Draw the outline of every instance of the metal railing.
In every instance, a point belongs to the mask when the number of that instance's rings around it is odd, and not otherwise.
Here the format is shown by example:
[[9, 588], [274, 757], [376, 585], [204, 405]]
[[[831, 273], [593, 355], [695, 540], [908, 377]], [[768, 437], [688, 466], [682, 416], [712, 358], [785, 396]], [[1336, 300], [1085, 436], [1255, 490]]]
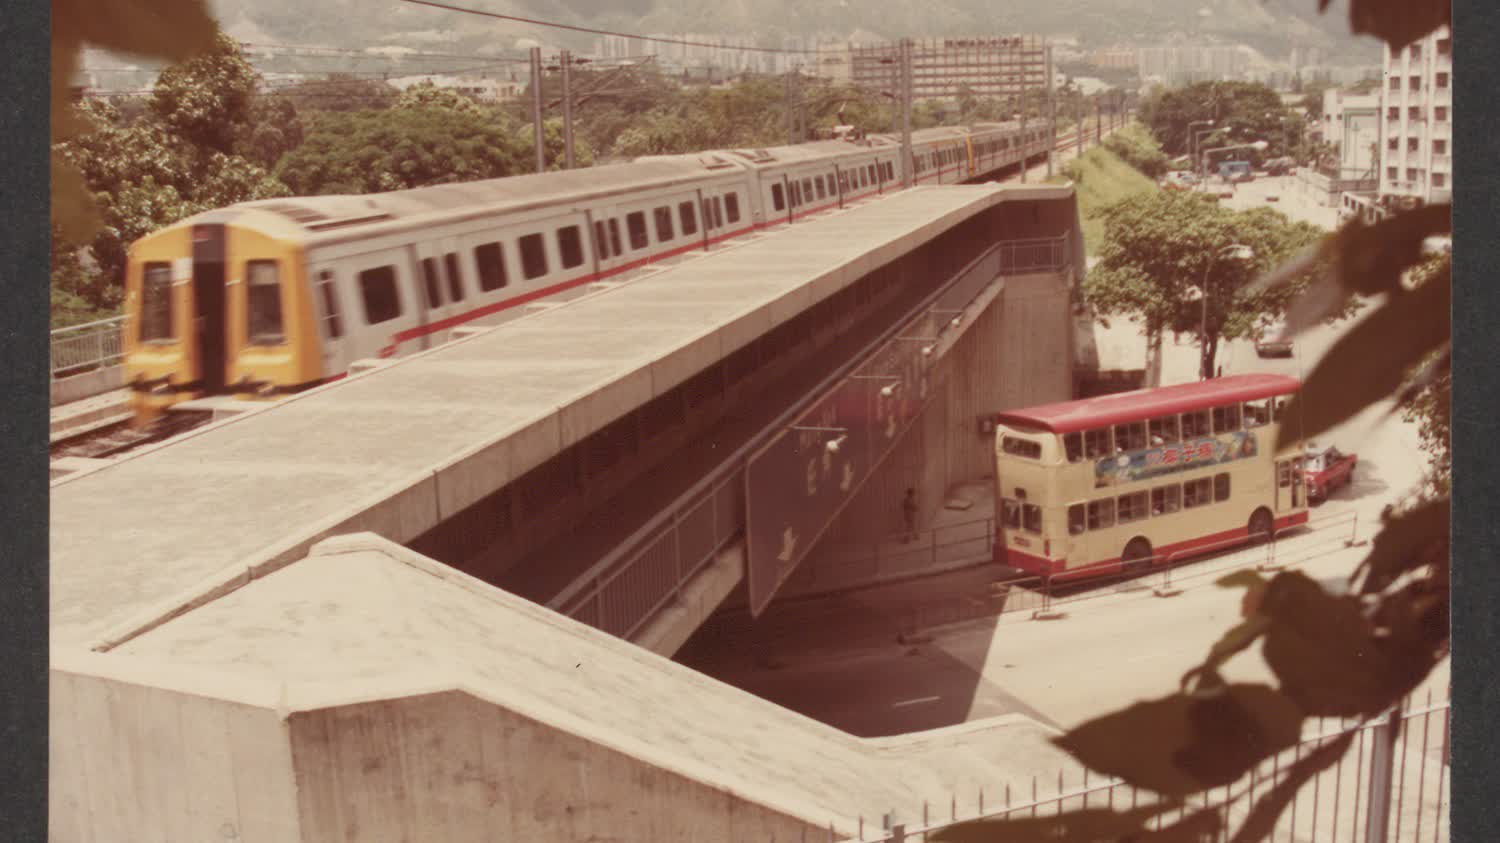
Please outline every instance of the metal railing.
[[[1237, 782], [1207, 791], [1157, 815], [1147, 826], [1157, 831], [1198, 811], [1218, 808], [1221, 830], [1216, 840], [1229, 840], [1235, 823], [1243, 821], [1257, 800], [1265, 798], [1301, 758], [1348, 734], [1353, 743], [1337, 761], [1308, 778], [1281, 812], [1266, 840], [1379, 842], [1404, 841], [1441, 843], [1448, 838], [1450, 700], [1434, 701], [1430, 690], [1422, 705], [1411, 696], [1382, 716], [1363, 722], [1337, 718], [1308, 718], [1300, 742], [1253, 767]], [[928, 834], [977, 820], [1058, 815], [1071, 809], [1136, 808], [1161, 803], [1160, 797], [1114, 778], [1093, 776], [1085, 769], [1074, 772], [1071, 788], [1062, 769], [1054, 780], [1031, 776], [1028, 788], [1013, 788], [1009, 783], [990, 791], [989, 809], [984, 788], [962, 800], [954, 793], [945, 805], [922, 804], [920, 822], [902, 823], [894, 810], [886, 815], [876, 836], [866, 836], [864, 817], [857, 817], [854, 837], [839, 837], [830, 822], [827, 840], [866, 843], [904, 843], [927, 840]], [[972, 814], [961, 815], [960, 802], [977, 805]], [[1411, 746], [1419, 736], [1420, 747]]]
[[[640, 631], [662, 608], [680, 598], [682, 586], [707, 565], [731, 542], [743, 534], [745, 524], [744, 475], [747, 458], [781, 430], [814, 399], [851, 372], [868, 353], [887, 340], [883, 336], [852, 358], [849, 365], [836, 371], [682, 495], [548, 604], [553, 610], [627, 640]], [[1070, 264], [1067, 234], [1057, 238], [996, 242], [924, 302], [920, 310], [949, 309], [957, 297], [976, 295], [997, 276], [1027, 272], [1060, 271]]]
[[122, 335], [125, 318], [123, 315], [102, 320], [51, 330], [51, 374], [54, 379], [108, 365], [123, 357]]

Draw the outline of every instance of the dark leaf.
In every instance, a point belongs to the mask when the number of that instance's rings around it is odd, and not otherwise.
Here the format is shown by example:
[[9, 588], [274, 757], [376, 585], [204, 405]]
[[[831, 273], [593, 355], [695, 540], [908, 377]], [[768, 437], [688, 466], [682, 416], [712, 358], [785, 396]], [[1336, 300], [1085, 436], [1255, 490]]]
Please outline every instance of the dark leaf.
[[1403, 388], [1397, 399], [1397, 405], [1405, 405], [1412, 401], [1424, 390], [1436, 384], [1442, 377], [1451, 373], [1451, 345], [1428, 360]]
[[102, 3], [85, 0], [54, 0], [52, 8], [52, 37], [71, 43], [83, 43], [122, 53], [178, 61], [209, 50], [213, 47], [218, 28], [204, 0], [112, 0]]
[[1171, 825], [1131, 838], [1129, 843], [1210, 843], [1217, 840], [1224, 823], [1222, 817], [1224, 810], [1220, 805], [1201, 809], [1187, 815]]
[[1312, 439], [1356, 414], [1365, 407], [1397, 393], [1409, 369], [1449, 340], [1451, 333], [1451, 288], [1446, 274], [1409, 293], [1391, 297], [1381, 307], [1342, 336], [1324, 356], [1288, 406], [1287, 417], [1294, 421], [1279, 428], [1276, 452], [1290, 448], [1299, 439]]
[[1171, 807], [1167, 805], [1155, 805], [1117, 812], [1107, 808], [1072, 811], [1058, 815], [977, 820], [948, 828], [930, 835], [933, 840], [948, 843], [1076, 843], [1114, 843], [1124, 836], [1140, 832], [1151, 817]]
[[1369, 554], [1356, 571], [1356, 577], [1362, 571], [1365, 577], [1361, 587], [1361, 593], [1370, 594], [1382, 591], [1404, 573], [1431, 563], [1431, 551], [1438, 545], [1445, 546], [1449, 535], [1450, 515], [1449, 501], [1445, 498], [1429, 502], [1406, 514], [1391, 518], [1376, 536]]
[[1451, 6], [1444, 2], [1414, 2], [1410, 0], [1350, 0], [1350, 21], [1352, 34], [1370, 34], [1386, 42], [1394, 50], [1399, 50], [1442, 26], [1451, 24]]
[[1336, 597], [1326, 593], [1318, 583], [1300, 572], [1283, 572], [1271, 580], [1260, 609], [1271, 620], [1263, 649], [1264, 658], [1281, 683], [1281, 690], [1309, 716], [1349, 716], [1374, 713], [1384, 709], [1391, 701], [1391, 667], [1375, 643], [1372, 626], [1362, 613], [1358, 599], [1351, 596]]
[[1266, 795], [1255, 802], [1247, 818], [1230, 843], [1250, 843], [1261, 840], [1271, 833], [1279, 816], [1294, 797], [1303, 784], [1319, 771], [1337, 762], [1347, 750], [1356, 734], [1351, 732], [1317, 748], [1288, 768], [1285, 777]]
[[1237, 779], [1256, 760], [1296, 739], [1300, 725], [1300, 712], [1278, 692], [1264, 685], [1234, 684], [1191, 696], [1182, 694], [1140, 703], [1087, 722], [1053, 741], [1091, 769], [1123, 779], [1139, 787], [1170, 796], [1180, 796]]
[[101, 223], [92, 199], [82, 176], [75, 167], [65, 162], [54, 152], [51, 157], [51, 197], [50, 211], [52, 224], [58, 227], [62, 237], [75, 243], [88, 243], [98, 231]]
[[1267, 579], [1254, 570], [1246, 569], [1240, 569], [1215, 580], [1215, 584], [1223, 588], [1242, 587], [1250, 588], [1263, 587], [1268, 583]]
[[1217, 679], [1217, 670], [1234, 655], [1248, 648], [1263, 635], [1271, 621], [1263, 615], [1255, 614], [1226, 632], [1212, 647], [1207, 657], [1203, 663], [1184, 674], [1181, 680], [1182, 686], [1185, 690], [1189, 682], [1196, 678], [1216, 684], [1223, 684], [1221, 679]]
[[1281, 692], [1264, 685], [1234, 684], [1219, 692], [1194, 698], [1189, 714], [1193, 738], [1192, 743], [1176, 752], [1173, 757], [1179, 767], [1194, 777], [1200, 784], [1200, 789], [1233, 783], [1264, 758], [1295, 743], [1299, 739], [1302, 715], [1297, 706]]
[[1365, 295], [1401, 292], [1401, 272], [1424, 261], [1424, 243], [1429, 237], [1451, 231], [1451, 205], [1435, 204], [1399, 213], [1373, 225], [1350, 223], [1334, 237], [1333, 247], [1342, 286], [1349, 291]]

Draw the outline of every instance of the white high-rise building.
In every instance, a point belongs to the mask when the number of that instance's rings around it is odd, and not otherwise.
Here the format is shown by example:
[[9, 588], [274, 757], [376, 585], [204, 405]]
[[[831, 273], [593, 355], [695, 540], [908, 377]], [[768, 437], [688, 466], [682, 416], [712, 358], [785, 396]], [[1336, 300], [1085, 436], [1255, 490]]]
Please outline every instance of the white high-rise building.
[[1446, 27], [1397, 52], [1386, 50], [1381, 100], [1382, 124], [1380, 195], [1415, 197], [1426, 203], [1450, 201], [1452, 186], [1452, 55], [1450, 31]]

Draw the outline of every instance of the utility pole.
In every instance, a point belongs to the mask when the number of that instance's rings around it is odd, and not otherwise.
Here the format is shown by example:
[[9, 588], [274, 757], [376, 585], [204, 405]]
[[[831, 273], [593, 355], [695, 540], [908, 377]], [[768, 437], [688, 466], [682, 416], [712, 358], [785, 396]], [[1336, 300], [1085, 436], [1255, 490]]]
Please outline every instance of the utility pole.
[[562, 49], [560, 67], [562, 87], [565, 169], [573, 169], [575, 165], [573, 120], [571, 88], [571, 74], [570, 70], [573, 60], [569, 51]]
[[1049, 43], [1044, 46], [1045, 53], [1046, 71], [1045, 80], [1046, 84], [1050, 126], [1047, 156], [1047, 177], [1049, 181], [1053, 176], [1056, 140], [1056, 96], [1053, 71], [1052, 47]]
[[1102, 104], [1100, 99], [1096, 98], [1094, 103], [1095, 107], [1096, 127], [1096, 145], [1102, 144]]
[[789, 68], [785, 78], [785, 119], [788, 141], [788, 146], [796, 143], [794, 132], [793, 113], [793, 71]]
[[534, 47], [529, 50], [532, 88], [534, 137], [536, 173], [545, 173], [545, 162], [542, 87], [542, 74], [541, 51], [539, 47]]
[[1027, 101], [1026, 97], [1028, 69], [1024, 39], [1019, 46], [1018, 55], [1020, 67], [1021, 86], [1020, 91], [1020, 106], [1021, 118], [1020, 122], [1022, 155], [1020, 169], [1020, 183], [1024, 184], [1027, 180], [1028, 149], [1026, 137]]
[[903, 188], [911, 188], [914, 183], [914, 161], [912, 151], [911, 122], [913, 92], [912, 51], [912, 38], [902, 38], [901, 43], [902, 150], [903, 168]]

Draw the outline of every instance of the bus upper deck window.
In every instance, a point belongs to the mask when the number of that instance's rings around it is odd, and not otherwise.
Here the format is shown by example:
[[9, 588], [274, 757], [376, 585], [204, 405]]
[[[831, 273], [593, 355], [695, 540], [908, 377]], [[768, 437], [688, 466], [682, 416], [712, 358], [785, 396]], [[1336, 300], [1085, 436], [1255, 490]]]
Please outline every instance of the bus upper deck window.
[[1115, 447], [1117, 451], [1129, 451], [1143, 449], [1147, 446], [1146, 427], [1143, 422], [1132, 422], [1114, 426], [1114, 433]]
[[1080, 462], [1083, 458], [1083, 447], [1082, 434], [1079, 432], [1072, 432], [1064, 435], [1063, 439], [1066, 455], [1068, 462], [1073, 463]]
[[1264, 399], [1259, 401], [1246, 402], [1243, 407], [1243, 425], [1247, 429], [1265, 425], [1269, 423], [1271, 419], [1270, 399]]
[[1084, 449], [1085, 457], [1092, 459], [1112, 455], [1110, 430], [1106, 428], [1084, 431]]
[[1240, 407], [1238, 403], [1229, 405], [1217, 407], [1212, 410], [1214, 429], [1214, 433], [1223, 433], [1230, 432], [1240, 429]]
[[1148, 424], [1148, 430], [1152, 445], [1161, 445], [1179, 441], [1178, 426], [1178, 418], [1174, 415], [1170, 415], [1151, 419]]
[[1204, 410], [1199, 410], [1181, 414], [1181, 436], [1185, 440], [1210, 434], [1208, 411]]

